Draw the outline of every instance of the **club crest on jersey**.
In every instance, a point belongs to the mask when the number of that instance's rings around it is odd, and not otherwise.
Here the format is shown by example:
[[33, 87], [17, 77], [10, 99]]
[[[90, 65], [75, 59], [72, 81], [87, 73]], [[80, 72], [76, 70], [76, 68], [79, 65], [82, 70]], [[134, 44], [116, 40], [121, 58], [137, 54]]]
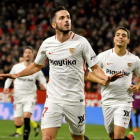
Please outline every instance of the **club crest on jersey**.
[[129, 69], [130, 68], [132, 67], [132, 63], [127, 63]]
[[73, 55], [75, 53], [76, 49], [74, 48], [69, 48], [70, 53]]

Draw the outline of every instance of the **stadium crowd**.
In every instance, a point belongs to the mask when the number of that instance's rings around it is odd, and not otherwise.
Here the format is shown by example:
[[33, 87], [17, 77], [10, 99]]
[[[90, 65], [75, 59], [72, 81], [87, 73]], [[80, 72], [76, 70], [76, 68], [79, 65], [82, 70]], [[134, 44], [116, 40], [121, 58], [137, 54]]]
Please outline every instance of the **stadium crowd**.
[[[14, 64], [18, 63], [19, 58], [23, 52], [24, 47], [28, 46], [32, 46], [36, 55], [39, 48], [44, 39], [53, 35], [54, 35], [54, 31], [50, 24], [49, 19], [49, 15], [51, 10], [55, 7], [62, 5], [66, 7], [71, 14], [72, 24], [72, 30], [76, 33], [86, 37], [97, 54], [113, 47], [113, 43], [114, 31], [118, 26], [122, 26], [128, 28], [131, 34], [131, 40], [128, 46], [128, 50], [140, 57], [140, 44], [139, 40], [140, 36], [140, 13], [139, 9], [140, 5], [140, 1], [134, 0], [125, 0], [121, 1], [117, 0], [59, 0], [39, 0], [41, 1], [33, 0], [28, 0], [28, 3], [18, 0], [7, 0], [3, 1], [0, 1], [0, 73], [8, 73], [11, 69]], [[49, 66], [47, 61], [42, 70], [47, 80], [49, 76]], [[97, 86], [92, 83], [88, 81], [87, 87], [91, 90], [96, 90]], [[5, 79], [0, 78], [0, 87], [4, 87], [3, 86]]]

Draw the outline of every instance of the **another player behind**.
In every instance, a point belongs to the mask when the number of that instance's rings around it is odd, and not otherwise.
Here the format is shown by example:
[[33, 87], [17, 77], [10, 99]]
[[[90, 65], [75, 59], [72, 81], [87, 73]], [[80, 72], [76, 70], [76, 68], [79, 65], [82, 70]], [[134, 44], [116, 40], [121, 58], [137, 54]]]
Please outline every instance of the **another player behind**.
[[[34, 128], [35, 134], [35, 138], [39, 133], [40, 125], [38, 124], [34, 121], [30, 119], [30, 125]], [[23, 131], [23, 129], [24, 125], [23, 125], [19, 128], [17, 128], [15, 133], [10, 135], [10, 137], [20, 137]], [[4, 89], [4, 92], [8, 93], [8, 97], [11, 98], [13, 96], [14, 88], [9, 92], [9, 89]], [[19, 63], [21, 63], [25, 60], [24, 59], [23, 57], [19, 57]], [[43, 87], [44, 87], [42, 84], [40, 85]]]
[[114, 80], [123, 76], [117, 73], [117, 74], [110, 76], [106, 76], [97, 64], [98, 62], [96, 55], [88, 41], [83, 37], [78, 35], [71, 31], [71, 20], [69, 12], [63, 7], [61, 6], [52, 10], [50, 17], [51, 25], [55, 29], [56, 35], [48, 38], [43, 42], [39, 50], [36, 58], [34, 63], [29, 66], [21, 72], [17, 72], [17, 74], [1, 74], [0, 77], [20, 78], [24, 76], [30, 75], [39, 71], [42, 67], [46, 59], [48, 58], [49, 62], [50, 69], [49, 74], [49, 82], [47, 85], [47, 97], [42, 115], [41, 125], [42, 133], [42, 140], [53, 140], [56, 138], [58, 130], [61, 126], [64, 115], [67, 123], [68, 123], [71, 134], [72, 140], [84, 140], [85, 124], [85, 106], [84, 83], [84, 72], [83, 65], [85, 60], [91, 68], [94, 74], [98, 77], [106, 82]]
[[[29, 135], [30, 131], [30, 118], [34, 110], [34, 108], [36, 101], [36, 91], [37, 89], [36, 84], [36, 80], [38, 80], [42, 85], [43, 83], [45, 89], [47, 85], [46, 82], [46, 80], [42, 72], [43, 71], [38, 71], [38, 72], [29, 76], [23, 77], [18, 78], [14, 80], [14, 91], [13, 95], [14, 99], [13, 105], [14, 103], [14, 121], [16, 128], [20, 128], [24, 122], [24, 131], [23, 140], [28, 140]], [[30, 47], [26, 47], [23, 54], [24, 60], [22, 63], [17, 63], [19, 64], [14, 65], [10, 73], [10, 74], [14, 74], [20, 72], [32, 63], [33, 58], [34, 54], [33, 53], [33, 49]], [[9, 88], [13, 80], [8, 78], [5, 83], [5, 84], [4, 88], [6, 92]], [[23, 119], [24, 117], [24, 121]]]
[[[134, 71], [136, 73], [138, 77], [140, 77], [140, 62], [139, 58], [131, 53], [126, 49], [127, 45], [130, 41], [130, 35], [129, 31], [125, 28], [124, 27], [120, 27], [115, 30], [114, 44], [114, 48], [113, 48], [102, 53], [98, 55], [99, 61], [98, 65], [102, 68], [106, 75], [110, 76], [110, 75], [118, 72], [124, 74], [124, 77], [120, 78], [106, 86], [102, 85], [101, 89], [102, 101], [102, 108], [104, 117], [105, 127], [109, 135], [111, 140], [132, 140], [135, 138], [131, 134], [125, 137], [125, 133], [128, 126], [131, 115], [131, 112], [133, 99], [132, 97], [133, 93], [137, 93], [140, 88], [140, 78], [138, 78], [137, 84], [132, 86], [131, 82], [133, 73]], [[98, 78], [91, 72], [89, 72], [89, 79], [93, 81], [94, 82], [99, 82]]]

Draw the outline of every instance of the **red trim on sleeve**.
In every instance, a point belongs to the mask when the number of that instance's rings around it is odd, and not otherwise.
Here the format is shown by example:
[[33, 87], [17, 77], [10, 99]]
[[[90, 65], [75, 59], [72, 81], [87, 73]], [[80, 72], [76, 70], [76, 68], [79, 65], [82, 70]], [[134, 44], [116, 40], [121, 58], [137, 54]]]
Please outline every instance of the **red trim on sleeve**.
[[74, 32], [74, 36], [73, 34], [72, 39], [74, 38], [75, 34]]
[[44, 65], [47, 63], [48, 59], [48, 57], [45, 61]]
[[112, 48], [112, 52], [113, 54], [113, 50]]

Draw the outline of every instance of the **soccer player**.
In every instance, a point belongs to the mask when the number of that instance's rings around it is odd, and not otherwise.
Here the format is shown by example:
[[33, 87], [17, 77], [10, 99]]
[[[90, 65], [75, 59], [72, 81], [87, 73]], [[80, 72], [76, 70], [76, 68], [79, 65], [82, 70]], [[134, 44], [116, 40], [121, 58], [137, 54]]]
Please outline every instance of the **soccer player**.
[[[16, 127], [16, 128], [20, 128], [24, 122], [24, 133], [23, 138], [24, 140], [28, 140], [29, 135], [30, 131], [30, 118], [34, 110], [34, 108], [36, 101], [36, 88], [37, 90], [36, 84], [36, 80], [37, 80], [43, 85], [45, 89], [47, 85], [46, 82], [46, 80], [41, 70], [38, 72], [29, 76], [23, 77], [18, 78], [14, 80], [14, 94], [13, 92], [14, 99], [14, 103], [13, 101], [14, 107], [14, 123]], [[34, 54], [33, 53], [33, 49], [30, 47], [26, 47], [23, 54], [24, 60], [22, 63], [19, 63], [13, 66], [10, 73], [13, 74], [17, 73], [21, 71], [31, 64], [33, 59]], [[4, 90], [6, 92], [8, 91], [11, 84], [13, 80], [8, 78], [5, 83]], [[39, 126], [36, 126], [35, 122], [31, 121], [31, 122], [34, 126], [36, 128], [35, 133], [36, 131], [35, 137], [39, 131]], [[17, 137], [17, 134], [16, 135]]]
[[[98, 65], [102, 68], [106, 75], [110, 76], [110, 75], [118, 72], [124, 74], [124, 77], [121, 78], [105, 86], [103, 84], [101, 88], [102, 100], [102, 108], [104, 117], [105, 127], [109, 135], [111, 140], [133, 140], [134, 138], [132, 134], [125, 136], [125, 133], [128, 126], [131, 114], [132, 105], [133, 99], [132, 97], [133, 93], [137, 93], [140, 88], [140, 77], [138, 80], [136, 85], [132, 85], [131, 82], [132, 76], [134, 71], [136, 73], [139, 78], [140, 76], [140, 62], [139, 58], [131, 53], [126, 49], [127, 45], [130, 41], [130, 35], [129, 31], [125, 28], [124, 27], [120, 27], [115, 30], [114, 43], [114, 48], [111, 49], [99, 54], [98, 57], [99, 61]], [[101, 82], [99, 78], [97, 78], [93, 72], [89, 72], [88, 74], [88, 78], [94, 82]]]
[[107, 82], [115, 80], [123, 76], [122, 74], [115, 74], [111, 76], [106, 76], [97, 64], [98, 60], [95, 54], [87, 40], [83, 37], [76, 34], [71, 31], [71, 20], [69, 12], [62, 6], [61, 6], [52, 10], [50, 17], [51, 25], [55, 29], [56, 35], [48, 38], [43, 42], [40, 48], [34, 63], [29, 66], [24, 70], [16, 74], [1, 74], [0, 77], [8, 77], [13, 79], [25, 76], [30, 75], [39, 71], [40, 71], [47, 57], [48, 58], [50, 67], [49, 78], [49, 82], [47, 85], [47, 96], [46, 101], [42, 115], [41, 123], [42, 135], [42, 140], [55, 140], [58, 130], [61, 126], [63, 117], [64, 115], [67, 123], [68, 123], [71, 134], [72, 140], [84, 140], [85, 124], [85, 107], [84, 84], [84, 72], [83, 65], [85, 60], [91, 68], [94, 74], [101, 79], [104, 80], [103, 83], [107, 83]]
[[[39, 133], [40, 125], [36, 123], [36, 122], [30, 119], [30, 125], [34, 128], [35, 132], [35, 138]], [[17, 128], [15, 133], [9, 136], [14, 137], [20, 137], [22, 133], [24, 125], [23, 125], [19, 128]], [[4, 92], [7, 91], [6, 94], [8, 91], [8, 97], [11, 98], [13, 94], [14, 90], [13, 88], [9, 93], [9, 89], [4, 89]], [[19, 57], [19, 63], [21, 63], [25, 60], [24, 59], [23, 57]], [[44, 85], [40, 84], [43, 89], [44, 87]], [[44, 88], [43, 90], [45, 90]]]

